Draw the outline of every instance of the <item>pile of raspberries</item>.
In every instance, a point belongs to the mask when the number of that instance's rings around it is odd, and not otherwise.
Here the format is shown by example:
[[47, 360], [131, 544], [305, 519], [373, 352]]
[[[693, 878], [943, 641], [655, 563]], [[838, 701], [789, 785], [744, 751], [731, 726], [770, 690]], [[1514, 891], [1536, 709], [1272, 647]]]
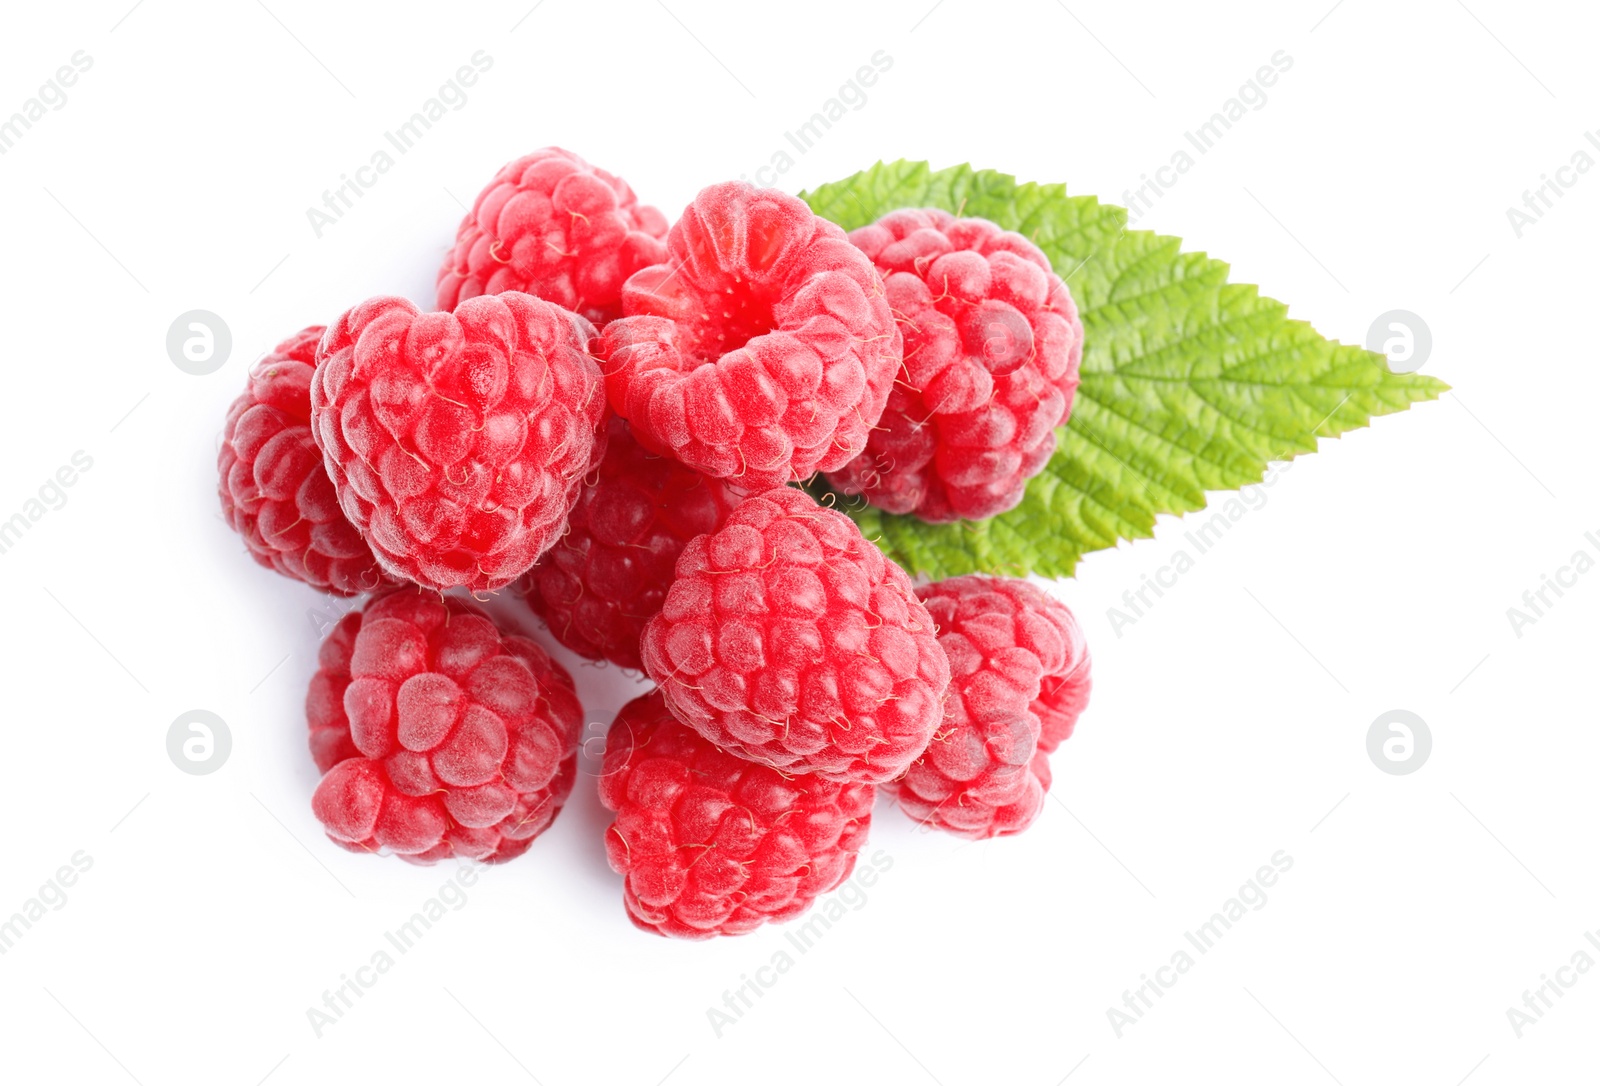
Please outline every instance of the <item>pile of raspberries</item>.
[[378, 296], [286, 339], [257, 364], [227, 417], [219, 459], [222, 510], [256, 561], [332, 595], [368, 597], [327, 635], [306, 700], [311, 752], [323, 775], [311, 805], [336, 845], [420, 863], [514, 859], [554, 820], [575, 785], [583, 715], [571, 677], [538, 643], [500, 626], [474, 602], [508, 587], [570, 651], [646, 674], [656, 687], [620, 710], [606, 738], [598, 795], [615, 817], [604, 838], [632, 922], [662, 935], [704, 939], [794, 917], [850, 875], [880, 789], [921, 825], [976, 839], [1018, 833], [1038, 816], [1051, 781], [1047, 755], [1069, 736], [1090, 692], [1090, 656], [1073, 614], [1027, 581], [972, 574], [919, 586], [830, 504], [841, 494], [930, 521], [985, 518], [1013, 507], [1051, 454], [1077, 385], [1083, 330], [1069, 292], [1035, 244], [992, 223], [932, 209], [903, 209], [849, 235], [790, 195], [731, 182], [704, 188], [672, 226], [617, 177], [551, 147], [507, 164], [477, 197], [438, 276], [436, 311]]

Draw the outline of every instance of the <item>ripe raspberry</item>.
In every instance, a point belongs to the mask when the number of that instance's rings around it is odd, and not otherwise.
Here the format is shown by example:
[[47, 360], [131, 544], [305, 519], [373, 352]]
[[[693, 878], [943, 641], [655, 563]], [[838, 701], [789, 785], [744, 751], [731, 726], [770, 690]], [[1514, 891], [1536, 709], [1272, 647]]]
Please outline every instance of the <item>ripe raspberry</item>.
[[[930, 584], [917, 590], [940, 629], [939, 644], [947, 654], [953, 675], [942, 728], [902, 779], [887, 786], [911, 818], [971, 839], [1020, 833], [1038, 816], [1051, 780], [1046, 754], [1068, 735], [1089, 693], [1089, 657], [1082, 633], [1069, 610], [1026, 581], [971, 575]], [[1052, 736], [1047, 746], [1042, 737], [1047, 727]]]
[[902, 343], [877, 273], [838, 227], [815, 216], [803, 202], [785, 194], [731, 181], [703, 189], [668, 235], [668, 261], [638, 271], [623, 287], [623, 319], [606, 326], [601, 343], [612, 407], [630, 421], [641, 444], [670, 454], [706, 473], [759, 491], [842, 466], [865, 447], [869, 428], [877, 424], [899, 364]]
[[612, 869], [625, 876], [624, 903], [631, 920], [640, 928], [664, 935], [695, 939], [747, 933], [767, 921], [785, 921], [805, 911], [819, 895], [836, 887], [849, 876], [868, 832], [876, 789], [871, 784], [830, 782], [813, 775], [791, 777], [720, 750], [673, 717], [658, 690], [632, 701], [620, 711], [608, 734], [599, 791], [603, 804], [618, 815], [604, 836]]
[[1033, 710], [1040, 719], [1039, 749], [1050, 754], [1072, 735], [1079, 716], [1087, 705], [1092, 687], [1090, 654], [1080, 628], [1070, 613], [1066, 612], [1071, 627], [1063, 633], [1071, 637], [1067, 654], [1068, 661], [1075, 661], [1059, 674], [1049, 674], [1042, 680], [1040, 693], [1033, 705]]
[[607, 452], [596, 473], [591, 473], [569, 517], [567, 531], [520, 583], [519, 592], [561, 643], [585, 658], [611, 661], [622, 667], [642, 670], [639, 643], [645, 624], [660, 610], [679, 555], [693, 537], [715, 531], [745, 494], [727, 481], [710, 478], [669, 458], [650, 454], [633, 439], [625, 422], [614, 415], [610, 421]]
[[334, 842], [357, 853], [387, 849], [413, 863], [430, 863], [451, 856], [498, 862], [519, 856], [554, 819], [574, 785], [581, 712], [570, 676], [530, 639], [500, 632], [489, 618], [469, 603], [414, 588], [401, 588], [375, 598], [340, 621], [323, 646], [306, 701], [312, 752], [325, 775], [313, 795], [313, 810]]
[[315, 352], [324, 328], [312, 325], [281, 342], [251, 370], [247, 388], [230, 406], [218, 459], [220, 497], [225, 520], [241, 535], [251, 556], [260, 564], [334, 595], [351, 596], [396, 583], [381, 570], [370, 548], [343, 513], [312, 436], [310, 390]]
[[519, 158], [503, 167], [483, 190], [459, 228], [456, 244], [437, 277], [437, 307], [450, 311], [467, 298], [510, 291], [529, 293], [579, 313], [599, 326], [621, 314], [621, 285], [635, 270], [664, 260], [667, 221], [656, 208], [639, 204], [627, 183], [562, 148], [548, 147]]
[[694, 539], [683, 551], [661, 612], [645, 628], [641, 651], [646, 671], [660, 686], [673, 713], [711, 742], [737, 755], [790, 773], [816, 773], [831, 780], [879, 783], [899, 775], [926, 746], [940, 722], [950, 668], [936, 640], [935, 627], [903, 571], [866, 540], [847, 516], [821, 507], [800, 489], [781, 487], [744, 501], [717, 532]]
[[311, 751], [318, 770], [325, 774], [341, 761], [361, 755], [351, 737], [349, 721], [344, 708], [344, 695], [352, 680], [350, 669], [355, 640], [361, 628], [363, 615], [359, 610], [344, 615], [333, 627], [319, 648], [318, 667], [310, 682], [305, 703]]
[[1067, 420], [1078, 379], [1084, 331], [1071, 295], [1040, 249], [1018, 234], [981, 219], [958, 219], [938, 209], [896, 211], [849, 235], [884, 274], [888, 299], [905, 331], [904, 364], [879, 425], [861, 456], [828, 477], [836, 487], [889, 511], [937, 522], [988, 517], [1008, 510], [1020, 503], [1026, 482], [1044, 468], [1055, 448], [1055, 428]]
[[348, 310], [323, 338], [311, 390], [313, 431], [345, 513], [366, 537], [385, 570], [437, 590], [461, 585], [481, 591], [500, 588], [525, 572], [557, 536], [591, 464], [603, 453], [605, 403], [597, 365], [584, 349], [594, 330], [588, 321], [553, 304], [516, 292], [467, 300], [452, 313], [421, 313], [409, 300], [377, 297]]

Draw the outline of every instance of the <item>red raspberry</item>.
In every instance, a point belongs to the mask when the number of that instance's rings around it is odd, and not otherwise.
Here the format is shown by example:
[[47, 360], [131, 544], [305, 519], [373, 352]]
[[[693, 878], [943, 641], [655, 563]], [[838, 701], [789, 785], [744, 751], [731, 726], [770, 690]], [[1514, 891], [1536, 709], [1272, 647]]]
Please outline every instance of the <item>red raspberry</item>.
[[[1051, 781], [1046, 753], [1066, 737], [1088, 696], [1090, 663], [1083, 635], [1069, 609], [1027, 582], [972, 574], [928, 585], [917, 590], [940, 629], [939, 643], [949, 657], [952, 679], [942, 728], [901, 780], [887, 786], [911, 818], [971, 839], [1019, 833], [1036, 819]], [[1050, 720], [1051, 741], [1045, 745], [1042, 722]]]
[[623, 286], [623, 318], [605, 328], [599, 353], [607, 360], [607, 391], [614, 409], [630, 421], [640, 442], [715, 477], [732, 479], [755, 491], [841, 467], [865, 447], [869, 428], [877, 424], [900, 362], [901, 341], [878, 274], [838, 227], [815, 216], [803, 202], [785, 194], [732, 181], [703, 189], [668, 235], [668, 260], [638, 272]]
[[342, 512], [312, 435], [310, 391], [316, 347], [324, 329], [313, 325], [281, 342], [251, 370], [248, 387], [230, 406], [218, 459], [220, 497], [225, 520], [243, 537], [249, 554], [260, 564], [334, 595], [351, 596], [396, 583], [381, 570], [370, 548]]
[[361, 755], [353, 741], [343, 699], [352, 679], [350, 668], [356, 638], [362, 626], [363, 613], [358, 610], [346, 614], [335, 624], [319, 648], [318, 667], [310, 682], [305, 703], [311, 751], [318, 770], [325, 774], [341, 761]]
[[641, 651], [646, 671], [659, 685], [675, 714], [711, 742], [737, 755], [792, 773], [817, 773], [830, 780], [878, 783], [897, 777], [923, 750], [939, 725], [950, 668], [936, 640], [935, 627], [904, 572], [864, 538], [853, 522], [794, 488], [780, 487], [744, 501], [717, 532], [694, 539], [683, 551], [661, 612], [645, 628]]
[[401, 588], [376, 598], [341, 620], [323, 646], [306, 702], [313, 754], [325, 774], [313, 797], [313, 810], [334, 842], [355, 852], [374, 852], [383, 847], [411, 862], [428, 863], [454, 856], [499, 863], [522, 854], [555, 817], [573, 787], [582, 714], [570, 676], [532, 640], [500, 632], [488, 617], [469, 603], [414, 588]]
[[829, 782], [814, 775], [791, 776], [722, 751], [671, 716], [658, 690], [632, 701], [620, 711], [608, 734], [599, 791], [603, 804], [618, 815], [604, 836], [612, 869], [625, 876], [624, 903], [631, 920], [641, 928], [664, 935], [695, 939], [747, 933], [767, 921], [781, 922], [803, 913], [819, 895], [836, 887], [849, 876], [867, 836], [876, 789], [870, 784]]
[[605, 404], [597, 364], [585, 351], [594, 330], [588, 321], [551, 303], [515, 292], [467, 300], [452, 313], [424, 313], [404, 298], [376, 297], [346, 312], [323, 338], [311, 391], [313, 430], [344, 510], [391, 573], [436, 589], [460, 586], [483, 591], [500, 588], [525, 572], [558, 535], [586, 473], [603, 451]]
[[441, 268], [437, 280], [437, 305], [449, 311], [468, 298], [511, 291], [529, 293], [579, 313], [599, 326], [621, 314], [621, 284], [636, 270], [665, 260], [666, 219], [656, 208], [639, 204], [627, 183], [562, 148], [548, 147], [519, 158], [503, 167], [483, 190], [459, 228], [456, 245]]
[[660, 610], [679, 555], [693, 537], [715, 531], [745, 494], [726, 481], [713, 479], [668, 458], [648, 453], [632, 437], [624, 420], [611, 417], [607, 451], [598, 471], [589, 477], [568, 520], [568, 530], [519, 584], [519, 591], [561, 644], [582, 656], [642, 671], [639, 643], [645, 624]]
[[1067, 420], [1078, 380], [1084, 332], [1070, 293], [1041, 250], [1022, 236], [982, 219], [958, 219], [938, 209], [896, 211], [849, 235], [884, 274], [888, 299], [905, 331], [904, 365], [881, 421], [860, 457], [828, 477], [845, 494], [863, 494], [874, 506], [936, 522], [989, 517], [1020, 503], [1026, 482], [1043, 469], [1055, 449], [1055, 429]]
[[1080, 627], [1069, 611], [1065, 613], [1071, 626], [1063, 632], [1070, 640], [1067, 655], [1069, 665], [1058, 674], [1047, 674], [1042, 681], [1039, 697], [1034, 701], [1033, 710], [1040, 720], [1039, 749], [1051, 754], [1072, 734], [1080, 714], [1087, 705], [1092, 687], [1090, 655]]

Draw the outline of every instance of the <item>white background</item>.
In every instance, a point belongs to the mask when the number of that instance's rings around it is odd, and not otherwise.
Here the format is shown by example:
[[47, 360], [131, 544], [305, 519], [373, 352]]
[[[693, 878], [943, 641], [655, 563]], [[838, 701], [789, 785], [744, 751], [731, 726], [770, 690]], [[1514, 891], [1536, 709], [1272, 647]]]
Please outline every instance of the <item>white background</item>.
[[[706, 1], [382, 4], [119, 2], [15, 7], [0, 41], [0, 116], [10, 113], [81, 48], [94, 65], [0, 160], [6, 353], [0, 520], [18, 511], [76, 450], [94, 465], [0, 562], [6, 701], [0, 915], [10, 915], [80, 849], [94, 865], [0, 960], [0, 1074], [12, 1081], [188, 1083], [482, 1082], [486, 1083], [995, 1082], [1524, 1083], [1593, 1077], [1600, 969], [1586, 975], [1518, 1039], [1505, 1014], [1600, 930], [1594, 663], [1600, 572], [1584, 578], [1518, 638], [1505, 613], [1600, 528], [1594, 480], [1594, 258], [1600, 171], [1586, 175], [1519, 240], [1505, 214], [1599, 127], [1592, 8], [1508, 0], [1182, 4], [1033, 0], [760, 5]], [[255, 356], [284, 335], [379, 292], [426, 301], [463, 208], [503, 160], [557, 143], [621, 174], [672, 217], [703, 184], [753, 172], [878, 49], [894, 66], [779, 182], [791, 192], [897, 156], [992, 167], [1118, 201], [1280, 49], [1294, 67], [1138, 225], [1184, 237], [1333, 338], [1360, 343], [1377, 313], [1404, 307], [1432, 326], [1431, 372], [1456, 391], [1302, 457], [1146, 617], [1115, 635], [1105, 610], [1171, 558], [1196, 519], [1162, 518], [1156, 537], [1090, 556], [1058, 591], [1084, 621], [1095, 654], [1095, 695], [1076, 736], [1055, 758], [1054, 801], [1022, 837], [977, 844], [921, 833], [881, 802], [871, 844], [894, 863], [854, 910], [718, 1038], [706, 1012], [786, 945], [782, 929], [695, 945], [647, 936], [628, 925], [600, 844], [606, 817], [588, 786], [525, 858], [493, 871], [337, 1024], [316, 1037], [305, 1015], [452, 874], [336, 850], [314, 821], [301, 700], [315, 661], [317, 594], [251, 564], [216, 512], [214, 456], [225, 410]], [[319, 240], [304, 215], [480, 48], [495, 61], [476, 88]], [[1106, 1014], [1280, 848], [1295, 861], [1268, 897], [1119, 1039]], [[234, 736], [230, 760], [210, 777], [180, 774], [164, 749], [170, 721], [195, 707], [220, 713]], [[232, 327], [232, 358], [210, 377], [180, 373], [163, 347], [173, 317], [201, 307]], [[1399, 707], [1429, 722], [1435, 749], [1413, 776], [1380, 773], [1364, 749], [1369, 723]], [[590, 720], [606, 721], [634, 688], [614, 671], [575, 667]]]

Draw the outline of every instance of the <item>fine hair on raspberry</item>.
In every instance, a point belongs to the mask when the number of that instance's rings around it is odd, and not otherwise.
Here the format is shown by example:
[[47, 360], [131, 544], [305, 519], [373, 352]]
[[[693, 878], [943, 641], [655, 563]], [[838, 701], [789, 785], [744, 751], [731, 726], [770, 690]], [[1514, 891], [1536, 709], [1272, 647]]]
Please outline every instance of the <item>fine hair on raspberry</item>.
[[632, 424], [638, 440], [652, 451], [666, 452], [700, 471], [758, 491], [842, 466], [866, 447], [868, 431], [877, 424], [901, 361], [901, 338], [878, 273], [838, 226], [821, 219], [796, 197], [730, 181], [703, 189], [668, 234], [666, 261], [636, 272], [623, 286], [623, 319], [605, 326], [600, 344], [611, 405]]
[[815, 775], [791, 775], [742, 759], [708, 741], [673, 717], [658, 690], [632, 701], [620, 711], [608, 734], [599, 790], [602, 803], [617, 816], [604, 835], [610, 866], [624, 877], [624, 902], [629, 918], [640, 928], [668, 936], [695, 939], [746, 933], [767, 922], [781, 922], [803, 913], [820, 896], [848, 878], [868, 834], [876, 789], [870, 784], [827, 781]]
[[312, 799], [313, 810], [334, 842], [356, 853], [387, 850], [413, 863], [430, 863], [450, 857], [498, 862], [519, 856], [554, 819], [573, 788], [582, 713], [570, 676], [531, 639], [501, 632], [481, 610], [457, 598], [410, 587], [391, 590], [340, 620], [324, 644], [305, 704], [313, 757], [325, 774]]
[[877, 783], [897, 777], [922, 751], [939, 725], [950, 671], [930, 618], [905, 572], [865, 538], [848, 516], [823, 507], [798, 488], [780, 487], [745, 500], [716, 532], [695, 538], [683, 551], [660, 613], [646, 627], [641, 650], [645, 668], [679, 718], [715, 744], [735, 754], [792, 773], [817, 773], [829, 779]]
[[560, 533], [585, 475], [603, 453], [605, 404], [597, 363], [585, 350], [594, 326], [568, 310], [525, 294], [512, 292], [466, 300], [452, 312], [424, 313], [404, 298], [378, 297], [348, 310], [322, 337], [312, 391], [312, 429], [343, 508], [390, 574], [434, 589], [498, 590], [528, 570]]
[[887, 295], [905, 335], [904, 363], [883, 415], [861, 455], [828, 477], [844, 494], [861, 494], [874, 506], [936, 522], [991, 517], [1020, 503], [1027, 481], [1044, 469], [1055, 449], [1055, 430], [1068, 419], [1079, 376], [1084, 331], [1073, 298], [1043, 252], [1025, 237], [979, 218], [958, 218], [940, 209], [900, 209], [849, 235], [884, 275]]

